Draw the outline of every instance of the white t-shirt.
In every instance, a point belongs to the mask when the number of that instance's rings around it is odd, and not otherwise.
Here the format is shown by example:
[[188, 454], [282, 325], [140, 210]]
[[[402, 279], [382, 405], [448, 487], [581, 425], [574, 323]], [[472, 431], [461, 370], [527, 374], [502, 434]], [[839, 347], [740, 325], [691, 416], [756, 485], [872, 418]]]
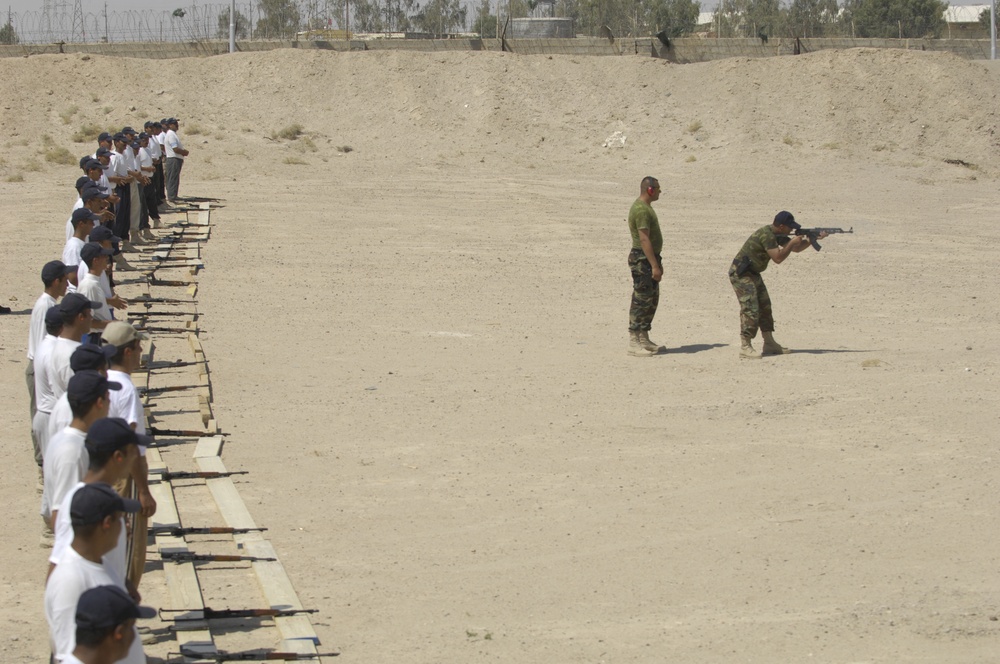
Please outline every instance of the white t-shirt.
[[[57, 518], [53, 529], [54, 533], [53, 548], [50, 553], [48, 561], [54, 565], [59, 565], [74, 537], [70, 515], [72, 499], [75, 494], [81, 487], [85, 486], [85, 482], [77, 482], [67, 493], [63, 501], [57, 509]], [[102, 559], [105, 567], [117, 578], [125, 579], [127, 568], [127, 534], [122, 518], [122, 528], [117, 545], [113, 550], [105, 554]]]
[[[52, 401], [50, 406], [54, 406], [55, 401], [66, 392], [69, 380], [74, 374], [70, 365], [70, 358], [73, 352], [81, 345], [79, 341], [58, 337], [54, 342], [49, 359], [49, 364], [47, 376], [52, 393]], [[51, 412], [51, 408], [46, 411]]]
[[48, 310], [56, 305], [56, 300], [47, 293], [43, 292], [36, 301], [33, 307], [30, 320], [28, 347], [27, 356], [29, 360], [33, 360], [35, 355], [35, 351], [41, 343], [46, 335], [45, 316]]
[[164, 146], [167, 158], [175, 158], [183, 160], [183, 156], [174, 152], [178, 148], [183, 149], [183, 146], [176, 132], [171, 129], [166, 132], [166, 137], [164, 141]]
[[110, 162], [107, 174], [114, 177], [127, 177], [128, 173], [127, 164], [123, 155], [113, 151], [110, 156]]
[[[140, 168], [148, 168], [152, 169], [153, 165], [153, 158], [150, 152], [147, 148], [140, 148], [139, 151], [137, 160]], [[152, 170], [143, 172], [144, 175], [148, 176], [152, 174]]]
[[148, 150], [152, 159], [155, 160], [159, 159], [163, 153], [162, 145], [157, 136], [150, 136], [150, 139], [148, 143]]
[[88, 272], [81, 281], [77, 292], [86, 297], [93, 302], [101, 303], [100, 307], [93, 310], [93, 319], [96, 321], [108, 321], [112, 320], [111, 312], [106, 302], [106, 295], [99, 276]]
[[[114, 294], [111, 288], [107, 272], [101, 272], [99, 279], [106, 299], [111, 298]], [[78, 283], [82, 283], [83, 279], [89, 272], [89, 268], [81, 260], [77, 273]], [[113, 318], [113, 312], [111, 312]]]
[[71, 426], [64, 428], [49, 440], [45, 453], [45, 461], [43, 469], [44, 483], [40, 513], [46, 520], [50, 519], [53, 507], [60, 506], [69, 490], [82, 480], [89, 466], [89, 455], [85, 447], [86, 433]]
[[[145, 435], [146, 431], [144, 423], [144, 413], [142, 402], [129, 374], [113, 369], [108, 371], [108, 381], [120, 383], [122, 387], [118, 390], [110, 391], [110, 407], [108, 417], [120, 417], [130, 424], [135, 424], [135, 430], [138, 434]], [[146, 452], [145, 446], [139, 445], [140, 455], [144, 456]]]
[[[82, 239], [76, 237], [71, 234], [66, 243], [62, 255], [62, 262], [67, 266], [84, 264], [81, 258], [81, 250], [85, 243]], [[76, 292], [77, 286], [71, 283], [68, 286], [67, 293]], [[80, 280], [78, 275], [78, 284]]]
[[68, 394], [64, 392], [56, 401], [49, 416], [47, 434], [49, 440], [53, 440], [54, 436], [70, 425], [73, 418], [72, 410], [68, 402]]
[[[112, 585], [125, 589], [124, 581], [118, 579], [104, 566], [85, 559], [70, 547], [48, 580], [45, 591], [45, 613], [50, 633], [50, 644], [57, 662], [69, 662], [68, 657], [76, 647], [75, 639], [76, 627], [75, 619], [76, 609], [80, 596], [87, 590], [104, 585]], [[118, 661], [130, 664], [144, 664], [146, 660], [143, 652], [141, 639], [136, 628], [134, 642], [126, 658]]]
[[[66, 223], [66, 238], [67, 242], [72, 238], [74, 233], [74, 229], [72, 223], [72, 213]], [[74, 205], [73, 211], [80, 208], [84, 207], [83, 199], [79, 197]]]
[[53, 392], [50, 376], [52, 369], [51, 355], [56, 343], [57, 337], [47, 334], [36, 349], [34, 361], [35, 381], [36, 409], [42, 412], [50, 413], [57, 399]]

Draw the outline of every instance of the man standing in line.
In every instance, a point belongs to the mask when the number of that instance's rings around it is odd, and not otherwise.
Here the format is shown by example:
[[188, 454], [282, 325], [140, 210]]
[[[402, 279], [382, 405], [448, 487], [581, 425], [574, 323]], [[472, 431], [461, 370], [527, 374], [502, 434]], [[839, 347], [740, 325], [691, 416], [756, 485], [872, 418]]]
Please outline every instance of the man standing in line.
[[166, 166], [165, 170], [167, 199], [170, 204], [177, 204], [180, 176], [185, 157], [189, 155], [189, 151], [184, 149], [178, 136], [179, 122], [176, 118], [169, 118], [166, 123], [168, 128], [164, 142], [164, 147], [166, 155]]
[[[43, 267], [41, 274], [44, 290], [35, 303], [31, 313], [25, 377], [29, 395], [29, 406], [32, 422], [36, 412], [35, 380], [34, 361], [35, 355], [47, 333], [45, 321], [46, 313], [56, 305], [58, 299], [64, 296], [69, 282], [68, 275], [75, 270], [72, 266], [67, 267], [62, 261], [51, 261]], [[42, 463], [41, 448], [33, 430], [32, 439], [36, 463], [41, 467]]]
[[[752, 233], [736, 255], [728, 271], [729, 278], [739, 301], [741, 326], [741, 359], [760, 359], [761, 355], [753, 347], [751, 342], [760, 328], [764, 341], [762, 349], [763, 354], [783, 354], [791, 352], [773, 339], [774, 323], [769, 295], [761, 276], [770, 261], [780, 264], [793, 253], [799, 253], [811, 245], [807, 236], [788, 237], [791, 232], [801, 227], [790, 212], [782, 211], [775, 216], [772, 224], [763, 226]], [[821, 233], [819, 239], [826, 237], [826, 233]]]
[[[109, 485], [94, 483], [80, 488], [74, 495], [70, 505], [72, 526], [74, 534], [72, 543], [48, 580], [45, 589], [45, 614], [49, 627], [53, 661], [61, 662], [76, 649], [76, 609], [80, 598], [86, 590], [99, 586], [110, 585], [125, 589], [120, 579], [115, 579], [103, 563], [103, 556], [116, 546], [123, 526], [122, 515], [127, 512], [135, 512], [139, 507], [137, 502], [122, 498]], [[147, 661], [134, 630], [132, 646], [123, 662], [138, 664]]]
[[657, 216], [650, 205], [660, 197], [661, 189], [656, 177], [647, 176], [641, 181], [640, 196], [631, 206], [628, 217], [628, 224], [632, 240], [632, 247], [628, 257], [628, 262], [633, 280], [633, 291], [629, 315], [629, 327], [630, 339], [628, 353], [634, 356], [648, 356], [666, 352], [664, 348], [649, 340], [649, 332], [659, 302], [659, 284], [663, 274], [661, 256], [663, 242]]
[[104, 289], [101, 283], [101, 277], [109, 265], [113, 250], [106, 248], [95, 242], [87, 242], [81, 250], [81, 259], [88, 269], [87, 273], [79, 283], [78, 292], [91, 301], [100, 305], [93, 309], [92, 331], [95, 341], [99, 338], [101, 332], [113, 318], [111, 312]]
[[51, 345], [43, 344], [43, 348], [36, 356], [36, 385], [37, 411], [33, 421], [33, 430], [38, 440], [43, 459], [46, 451], [49, 430], [48, 422], [53, 406], [67, 390], [69, 381], [73, 374], [71, 366], [71, 356], [80, 345], [82, 337], [90, 331], [93, 318], [92, 309], [100, 304], [88, 300], [77, 292], [66, 295], [56, 309], [63, 317], [63, 325], [59, 335]]
[[[142, 402], [130, 376], [140, 367], [143, 340], [149, 340], [149, 335], [138, 331], [126, 321], [112, 321], [104, 330], [102, 337], [104, 343], [115, 347], [117, 351], [110, 361], [109, 380], [121, 384], [122, 389], [114, 393], [111, 400], [110, 417], [123, 419], [144, 441], [146, 432]], [[135, 517], [132, 528], [137, 532], [146, 532], [147, 522], [156, 512], [157, 505], [149, 489], [146, 444], [139, 442], [139, 455], [129, 481], [116, 487], [124, 496], [134, 494], [141, 503], [142, 509]], [[146, 555], [146, 537], [137, 537], [130, 555], [127, 581], [137, 588], [143, 574]]]
[[[119, 384], [109, 381], [101, 373], [91, 370], [80, 370], [70, 380], [66, 394], [73, 416], [71, 424], [60, 431], [49, 441], [44, 469], [45, 480], [40, 513], [54, 532], [59, 509], [70, 490], [83, 480], [89, 466], [89, 456], [85, 448], [85, 440], [91, 425], [98, 420], [108, 416], [110, 405], [109, 391], [122, 388]], [[74, 357], [80, 353], [80, 349], [89, 348], [91, 344], [84, 344], [74, 353]], [[95, 346], [96, 355], [101, 355], [100, 349]]]

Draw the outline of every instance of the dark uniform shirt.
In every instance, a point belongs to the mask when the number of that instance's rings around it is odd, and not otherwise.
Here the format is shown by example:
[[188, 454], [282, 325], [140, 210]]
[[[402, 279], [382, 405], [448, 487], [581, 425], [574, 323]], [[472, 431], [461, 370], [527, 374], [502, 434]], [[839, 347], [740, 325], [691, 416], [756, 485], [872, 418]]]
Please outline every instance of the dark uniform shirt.
[[654, 254], [661, 255], [663, 241], [657, 216], [651, 206], [641, 200], [637, 199], [630, 208], [628, 219], [628, 224], [632, 239], [632, 249], [642, 249], [639, 233], [640, 229], [647, 229]]
[[755, 272], [760, 273], [766, 270], [771, 258], [767, 250], [777, 248], [779, 245], [771, 225], [765, 225], [752, 233], [746, 241], [736, 256], [734, 262], [738, 263], [744, 256], [750, 259], [750, 269]]

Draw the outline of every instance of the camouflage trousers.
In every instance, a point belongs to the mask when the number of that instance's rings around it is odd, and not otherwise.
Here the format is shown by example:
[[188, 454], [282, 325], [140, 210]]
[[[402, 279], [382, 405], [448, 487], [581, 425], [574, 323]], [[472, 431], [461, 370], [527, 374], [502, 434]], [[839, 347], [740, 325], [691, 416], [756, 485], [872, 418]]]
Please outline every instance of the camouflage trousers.
[[[659, 283], [653, 280], [652, 273], [652, 268], [642, 249], [632, 249], [629, 254], [628, 261], [633, 280], [633, 291], [629, 315], [629, 331], [649, 331], [658, 306], [659, 296]], [[660, 255], [656, 259], [660, 261]]]
[[774, 328], [771, 303], [767, 289], [760, 275], [749, 272], [740, 277], [735, 276], [735, 265], [729, 269], [729, 278], [736, 294], [740, 305], [741, 336], [752, 340], [756, 335], [759, 329], [766, 332], [772, 332]]

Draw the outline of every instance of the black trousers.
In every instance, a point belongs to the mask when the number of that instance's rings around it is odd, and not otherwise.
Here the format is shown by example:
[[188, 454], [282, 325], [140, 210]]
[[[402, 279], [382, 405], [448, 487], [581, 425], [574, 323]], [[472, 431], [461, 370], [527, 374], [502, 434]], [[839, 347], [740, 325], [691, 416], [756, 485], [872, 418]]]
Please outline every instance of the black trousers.
[[116, 185], [115, 192], [120, 199], [116, 209], [116, 214], [112, 230], [115, 235], [125, 240], [129, 239], [131, 198], [130, 185]]

